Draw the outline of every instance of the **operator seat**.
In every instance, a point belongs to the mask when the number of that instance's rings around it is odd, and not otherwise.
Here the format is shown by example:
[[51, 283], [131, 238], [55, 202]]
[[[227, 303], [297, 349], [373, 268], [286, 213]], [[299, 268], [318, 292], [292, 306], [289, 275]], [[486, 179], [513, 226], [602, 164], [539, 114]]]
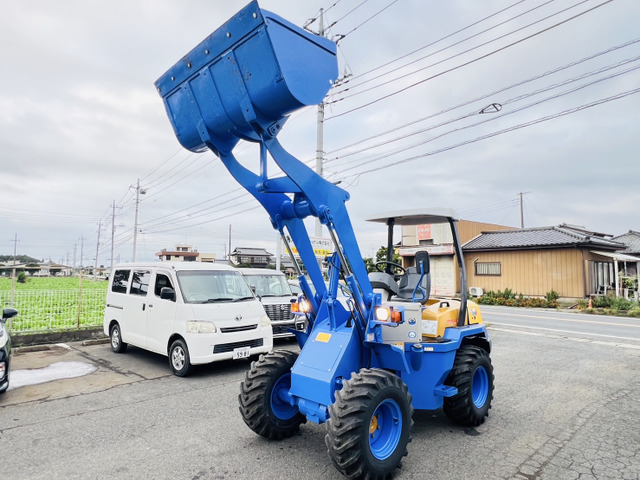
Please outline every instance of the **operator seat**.
[[399, 289], [398, 283], [395, 280], [394, 276], [385, 272], [370, 272], [368, 275], [371, 285], [374, 290], [382, 290], [383, 297], [382, 302], [387, 301], [390, 297], [398, 295]]
[[[417, 272], [417, 267], [408, 267], [405, 275], [403, 275], [399, 280], [397, 296], [399, 299], [413, 301], [413, 293], [420, 280], [421, 274]], [[425, 274], [420, 282], [421, 286], [427, 293], [427, 301], [429, 296], [430, 284], [430, 274]]]
[[[430, 281], [430, 264], [428, 252], [424, 251], [420, 251], [416, 253], [415, 259], [418, 266], [422, 265], [424, 269], [424, 276], [417, 266], [410, 267], [406, 269], [406, 273], [399, 279], [398, 292], [396, 295], [396, 300], [407, 301], [413, 301], [413, 295], [419, 282], [422, 290], [416, 291], [416, 301], [425, 304], [429, 298], [431, 282]], [[422, 299], [422, 291], [427, 294]]]

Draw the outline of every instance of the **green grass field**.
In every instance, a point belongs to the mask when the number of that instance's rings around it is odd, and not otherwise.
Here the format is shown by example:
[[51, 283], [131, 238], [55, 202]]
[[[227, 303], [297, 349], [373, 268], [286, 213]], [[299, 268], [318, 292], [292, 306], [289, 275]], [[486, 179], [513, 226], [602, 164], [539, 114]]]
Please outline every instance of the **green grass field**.
[[[80, 278], [66, 277], [35, 278], [27, 277], [26, 283], [16, 282], [16, 288], [14, 296], [14, 306], [20, 314], [11, 320], [11, 332], [49, 331], [71, 329], [81, 327], [102, 325], [106, 293], [108, 286], [108, 282], [103, 280], [95, 281], [88, 278], [82, 278], [82, 293], [80, 297]], [[10, 305], [11, 291], [11, 278], [0, 278], [0, 307], [5, 308]], [[78, 307], [81, 300], [81, 308]]]
[[[25, 283], [20, 283], [16, 281], [16, 290], [78, 290], [80, 281], [78, 277], [31, 277], [27, 276]], [[82, 289], [95, 289], [106, 290], [109, 282], [105, 280], [99, 280], [95, 281], [89, 277], [84, 277], [82, 281]], [[6, 290], [11, 291], [11, 278], [5, 277], [0, 277], [0, 291]]]

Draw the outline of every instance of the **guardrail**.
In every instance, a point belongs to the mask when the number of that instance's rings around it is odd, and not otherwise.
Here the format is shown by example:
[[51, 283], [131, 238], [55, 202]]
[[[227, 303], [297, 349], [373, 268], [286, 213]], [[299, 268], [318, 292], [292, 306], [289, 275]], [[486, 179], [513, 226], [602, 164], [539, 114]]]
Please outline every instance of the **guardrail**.
[[[106, 296], [106, 290], [87, 289], [81, 290], [76, 289], [72, 290], [36, 290], [32, 291], [28, 290], [14, 292], [13, 307], [19, 311], [19, 315], [9, 320], [8, 327], [11, 333], [32, 333], [62, 331], [102, 325]], [[0, 291], [0, 304], [4, 309], [11, 303], [11, 291]]]

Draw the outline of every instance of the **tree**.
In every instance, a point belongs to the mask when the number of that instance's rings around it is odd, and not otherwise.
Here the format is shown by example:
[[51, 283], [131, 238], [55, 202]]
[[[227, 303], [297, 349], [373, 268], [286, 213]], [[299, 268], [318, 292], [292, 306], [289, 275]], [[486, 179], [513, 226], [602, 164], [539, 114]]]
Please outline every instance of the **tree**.
[[[367, 272], [371, 272], [376, 271], [375, 263], [382, 261], [387, 261], [387, 249], [385, 246], [381, 246], [378, 250], [376, 254], [376, 261], [369, 257], [363, 258], [363, 260], [367, 269]], [[401, 258], [395, 249], [394, 250], [391, 261], [398, 264], [402, 264]]]

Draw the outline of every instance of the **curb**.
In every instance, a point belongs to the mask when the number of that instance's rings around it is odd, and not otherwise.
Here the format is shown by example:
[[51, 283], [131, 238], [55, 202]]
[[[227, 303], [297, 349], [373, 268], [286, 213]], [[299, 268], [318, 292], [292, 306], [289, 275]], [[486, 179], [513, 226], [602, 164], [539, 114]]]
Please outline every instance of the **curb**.
[[69, 330], [53, 332], [30, 333], [22, 334], [12, 334], [11, 339], [14, 347], [26, 347], [41, 346], [49, 344], [65, 343], [74, 341], [93, 342], [97, 343], [87, 343], [87, 345], [98, 344], [110, 340], [103, 334], [103, 326], [97, 327], [89, 327], [78, 330]]

